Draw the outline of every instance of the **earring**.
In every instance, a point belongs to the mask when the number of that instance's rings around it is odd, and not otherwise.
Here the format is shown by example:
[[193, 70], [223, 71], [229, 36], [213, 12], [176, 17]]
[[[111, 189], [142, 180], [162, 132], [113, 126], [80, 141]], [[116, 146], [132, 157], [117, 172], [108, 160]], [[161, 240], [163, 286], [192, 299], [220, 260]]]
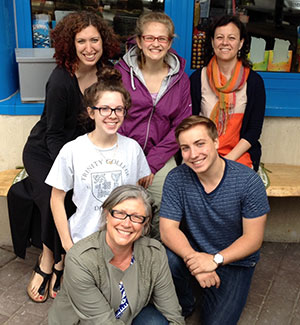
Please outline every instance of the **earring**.
[[237, 56], [238, 60], [241, 56], [241, 50], [238, 50]]

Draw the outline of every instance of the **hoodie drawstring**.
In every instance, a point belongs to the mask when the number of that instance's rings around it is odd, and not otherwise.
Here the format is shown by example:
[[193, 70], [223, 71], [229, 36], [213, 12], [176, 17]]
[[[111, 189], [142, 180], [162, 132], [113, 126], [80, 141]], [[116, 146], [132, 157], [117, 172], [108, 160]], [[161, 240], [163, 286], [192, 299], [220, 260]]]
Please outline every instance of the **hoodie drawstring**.
[[134, 83], [133, 68], [134, 67], [130, 66], [130, 74], [131, 86], [134, 91], [136, 90], [135, 84]]

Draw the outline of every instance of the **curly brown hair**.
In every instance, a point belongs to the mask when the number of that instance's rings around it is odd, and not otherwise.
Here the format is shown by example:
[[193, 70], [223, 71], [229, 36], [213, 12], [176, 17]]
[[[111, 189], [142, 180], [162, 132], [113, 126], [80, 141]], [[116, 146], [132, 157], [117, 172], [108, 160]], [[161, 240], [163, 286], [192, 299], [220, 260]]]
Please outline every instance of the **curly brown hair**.
[[73, 75], [78, 67], [79, 61], [76, 53], [75, 42], [75, 35], [92, 24], [99, 32], [102, 40], [103, 53], [97, 64], [98, 70], [99, 67], [107, 64], [109, 59], [112, 59], [115, 55], [119, 53], [120, 47], [118, 39], [114, 32], [102, 18], [94, 12], [84, 11], [80, 11], [71, 13], [66, 16], [56, 25], [55, 29], [51, 31], [51, 37], [55, 51], [54, 57], [55, 57], [57, 65], [65, 68]]

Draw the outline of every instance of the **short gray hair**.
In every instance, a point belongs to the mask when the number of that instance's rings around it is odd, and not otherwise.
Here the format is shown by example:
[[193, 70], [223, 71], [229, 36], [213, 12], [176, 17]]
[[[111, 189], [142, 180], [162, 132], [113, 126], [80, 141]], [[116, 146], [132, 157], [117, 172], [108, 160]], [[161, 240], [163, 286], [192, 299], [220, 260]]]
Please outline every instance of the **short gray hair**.
[[[148, 217], [144, 224], [144, 228], [143, 235], [149, 234], [152, 216], [154, 212], [155, 207], [154, 205], [154, 201], [151, 196], [142, 186], [134, 185], [121, 185], [113, 190], [109, 196], [102, 205], [102, 209], [101, 216], [104, 221], [106, 217], [106, 211], [110, 212], [116, 205], [128, 199], [140, 199], [143, 201], [146, 212], [146, 217]], [[104, 227], [100, 227], [103, 229]]]

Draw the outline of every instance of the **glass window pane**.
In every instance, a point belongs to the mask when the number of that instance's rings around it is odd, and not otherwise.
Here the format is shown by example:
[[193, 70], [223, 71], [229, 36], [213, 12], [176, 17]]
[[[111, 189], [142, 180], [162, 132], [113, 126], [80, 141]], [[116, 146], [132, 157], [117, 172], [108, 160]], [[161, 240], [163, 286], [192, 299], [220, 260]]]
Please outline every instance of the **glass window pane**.
[[[300, 0], [238, 0], [234, 1], [208, 0], [194, 0], [194, 9], [193, 34], [191, 68], [195, 69], [203, 66], [204, 58], [203, 45], [209, 23], [213, 17], [228, 14], [237, 14], [245, 24], [251, 41], [251, 48], [250, 59], [260, 60], [260, 62], [253, 62], [253, 70], [266, 71], [300, 72]], [[278, 48], [281, 49], [278, 53]]]
[[33, 42], [33, 47], [51, 47], [50, 36], [50, 31], [63, 16], [73, 11], [80, 10], [93, 10], [103, 17], [120, 37], [122, 42], [122, 52], [125, 53], [125, 41], [134, 34], [136, 21], [143, 12], [155, 10], [164, 11], [164, 0], [61, 0], [59, 1], [31, 0], [32, 18]]

